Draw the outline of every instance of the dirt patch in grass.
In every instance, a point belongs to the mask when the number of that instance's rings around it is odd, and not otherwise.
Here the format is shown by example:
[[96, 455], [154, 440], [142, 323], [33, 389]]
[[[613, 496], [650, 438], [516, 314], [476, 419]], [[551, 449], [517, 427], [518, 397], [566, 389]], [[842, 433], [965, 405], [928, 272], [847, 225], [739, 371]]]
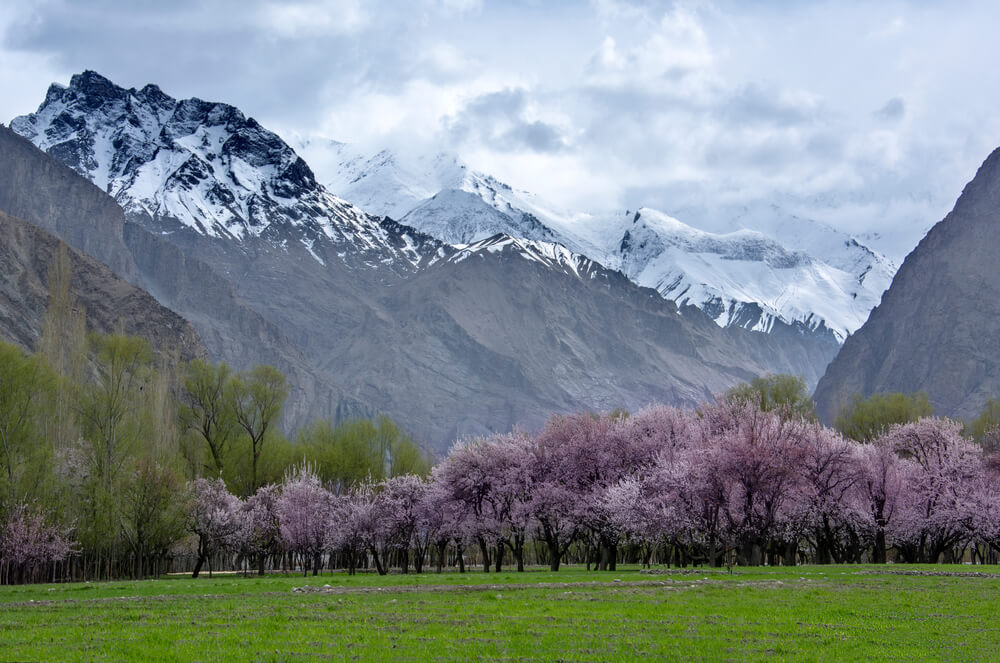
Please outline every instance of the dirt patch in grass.
[[1000, 573], [991, 573], [975, 571], [944, 571], [912, 569], [872, 569], [855, 571], [850, 574], [855, 575], [885, 575], [908, 576], [945, 577], [961, 577], [984, 578], [996, 579], [1000, 578]]
[[[353, 594], [431, 593], [452, 592], [497, 592], [532, 589], [569, 589], [578, 590], [620, 587], [661, 587], [681, 584], [686, 586], [692, 581], [688, 580], [681, 581], [657, 580], [623, 581], [619, 579], [610, 581], [568, 582], [563, 583], [549, 582], [527, 583], [431, 585], [404, 585], [381, 587], [347, 587], [326, 585], [320, 586], [307, 585], [293, 588], [292, 593]], [[706, 577], [701, 582], [707, 581]]]

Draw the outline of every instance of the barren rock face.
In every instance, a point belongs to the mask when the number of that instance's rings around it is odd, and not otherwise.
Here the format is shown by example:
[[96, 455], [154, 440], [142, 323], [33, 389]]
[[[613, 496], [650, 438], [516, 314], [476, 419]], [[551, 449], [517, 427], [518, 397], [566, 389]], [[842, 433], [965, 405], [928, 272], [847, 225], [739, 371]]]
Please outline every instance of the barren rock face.
[[[191, 324], [180, 316], [159, 304], [151, 295], [116, 276], [108, 267], [74, 249], [68, 249], [71, 272], [70, 291], [78, 305], [85, 310], [88, 330], [106, 334], [120, 332], [146, 338], [154, 349], [171, 354], [175, 353], [183, 360], [207, 357], [207, 351]], [[33, 351], [40, 336], [48, 301], [49, 269], [59, 250], [61, 240], [34, 225], [0, 212], [0, 336]]]
[[1000, 251], [1000, 150], [993, 152], [965, 188], [952, 211], [934, 227], [905, 260], [881, 302], [864, 325], [847, 340], [819, 383], [815, 394], [820, 418], [829, 423], [852, 394], [870, 395], [881, 392], [927, 392], [937, 414], [965, 418], [977, 416], [988, 398], [1000, 396], [1000, 270], [996, 269]]

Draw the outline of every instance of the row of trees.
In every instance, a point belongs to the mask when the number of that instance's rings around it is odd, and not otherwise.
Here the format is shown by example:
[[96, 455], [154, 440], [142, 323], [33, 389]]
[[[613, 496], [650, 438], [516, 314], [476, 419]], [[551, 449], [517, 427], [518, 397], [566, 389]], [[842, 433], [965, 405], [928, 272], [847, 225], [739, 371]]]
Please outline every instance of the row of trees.
[[[84, 314], [69, 292], [69, 262], [64, 252], [57, 255], [49, 275], [50, 300], [37, 350], [33, 354], [6, 343], [0, 343], [0, 580], [71, 574], [88, 578], [154, 574], [164, 569], [178, 540], [184, 537], [188, 508], [183, 496], [188, 482], [202, 476], [221, 477], [230, 491], [239, 496], [251, 495], [261, 486], [280, 482], [287, 469], [304, 461], [312, 463], [324, 481], [346, 484], [391, 473], [427, 473], [430, 459], [395, 425], [386, 419], [362, 420], [339, 426], [321, 421], [301, 431], [296, 439], [285, 439], [278, 426], [289, 388], [283, 375], [271, 366], [257, 366], [243, 372], [201, 361], [184, 363], [168, 353], [155, 354], [145, 340], [120, 334], [87, 334]], [[55, 563], [68, 557], [67, 565]]]
[[384, 574], [393, 564], [405, 572], [431, 562], [439, 569], [449, 560], [463, 568], [469, 558], [500, 571], [505, 559], [522, 571], [528, 555], [556, 570], [568, 557], [611, 570], [620, 560], [743, 565], [886, 561], [891, 556], [902, 562], [956, 561], [969, 555], [981, 563], [1000, 554], [1000, 464], [995, 456], [962, 435], [961, 423], [929, 417], [895, 425], [866, 442], [854, 441], [783, 406], [765, 411], [759, 399], [731, 396], [693, 411], [657, 406], [633, 415], [579, 415], [553, 418], [541, 433], [495, 435], [458, 444], [426, 479], [411, 475], [358, 484], [347, 490], [323, 483], [312, 468], [302, 467], [244, 502], [225, 493], [222, 482], [193, 485], [202, 556], [225, 552], [263, 571], [265, 558], [275, 567], [319, 570], [326, 565], [350, 570], [367, 565]]
[[[995, 560], [1000, 550], [1000, 463], [995, 451], [963, 436], [960, 423], [920, 415], [921, 407], [909, 409], [916, 421], [891, 425], [862, 442], [816, 423], [789, 399], [766, 400], [767, 383], [734, 389], [717, 403], [690, 410], [659, 406], [638, 412], [554, 417], [539, 434], [502, 434], [461, 442], [426, 477], [414, 473], [377, 477], [370, 464], [364, 477], [349, 478], [322, 469], [330, 454], [287, 467], [282, 480], [245, 493], [219, 476], [189, 480], [182, 490], [172, 473], [147, 459], [134, 464], [134, 483], [124, 493], [120, 534], [132, 552], [132, 575], [156, 574], [187, 535], [193, 544], [195, 576], [205, 567], [318, 570], [324, 567], [422, 570], [425, 564], [465, 566], [467, 559], [500, 570], [507, 559], [520, 571], [528, 561], [546, 563], [555, 571], [566, 558], [613, 570], [619, 560], [720, 564], [887, 561], [932, 562], [972, 556], [977, 561]], [[53, 563], [72, 552], [66, 530], [45, 522], [40, 513], [21, 504], [11, 510], [7, 528], [0, 532], [0, 558], [6, 563], [4, 580], [15, 581], [67, 571]], [[321, 440], [343, 436], [345, 431], [318, 425], [302, 436], [299, 447], [327, 449]], [[870, 413], [884, 396], [853, 410]], [[216, 462], [205, 439], [205, 462]], [[878, 416], [898, 419], [895, 406]], [[365, 449], [376, 466], [376, 444]], [[76, 535], [85, 555], [87, 544]]]
[[935, 561], [971, 554], [981, 561], [997, 553], [996, 495], [1000, 406], [993, 401], [969, 427], [933, 417], [926, 396], [884, 395], [850, 401], [833, 430], [817, 424], [802, 380], [785, 376], [759, 378], [694, 411], [655, 406], [640, 413], [555, 417], [541, 433], [497, 435], [458, 444], [432, 471], [425, 453], [387, 419], [340, 424], [318, 421], [289, 441], [277, 427], [288, 390], [281, 372], [263, 365], [239, 373], [224, 365], [154, 354], [144, 340], [126, 335], [86, 335], [84, 317], [69, 294], [68, 262], [62, 254], [50, 272], [50, 303], [37, 353], [0, 343], [0, 583], [59, 577], [89, 578], [157, 575], [189, 548], [196, 572], [205, 564], [267, 568], [371, 567], [380, 570], [476, 560], [486, 567], [542, 561], [556, 570], [565, 558], [613, 568], [619, 558], [751, 564], [874, 560]]

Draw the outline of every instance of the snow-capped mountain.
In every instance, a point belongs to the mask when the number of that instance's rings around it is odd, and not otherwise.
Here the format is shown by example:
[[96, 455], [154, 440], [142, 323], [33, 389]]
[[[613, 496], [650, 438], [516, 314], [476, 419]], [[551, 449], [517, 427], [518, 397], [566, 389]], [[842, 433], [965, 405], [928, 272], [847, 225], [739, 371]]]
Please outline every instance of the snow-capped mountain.
[[384, 150], [368, 157], [344, 143], [313, 141], [302, 145], [310, 161], [321, 164], [320, 178], [341, 195], [374, 212], [387, 214], [440, 240], [454, 244], [477, 242], [498, 233], [530, 240], [560, 244], [611, 269], [620, 270], [638, 285], [654, 288], [666, 298], [701, 308], [721, 326], [738, 326], [767, 333], [778, 320], [810, 333], [829, 334], [839, 343], [861, 326], [891, 281], [896, 265], [854, 238], [819, 222], [790, 215], [775, 206], [736, 209], [727, 221], [731, 232], [712, 233], [697, 229], [659, 211], [647, 208], [616, 214], [572, 214], [561, 211], [532, 194], [512, 188], [490, 176], [477, 173], [449, 154], [407, 158]]
[[68, 165], [114, 197], [130, 216], [148, 216], [160, 228], [185, 228], [205, 236], [243, 242], [257, 238], [279, 244], [297, 241], [321, 263], [335, 255], [361, 257], [360, 264], [383, 265], [390, 260], [397, 269], [411, 269], [438, 247], [415, 233], [399, 233], [397, 224], [387, 224], [339, 198], [317, 183], [307, 163], [277, 136], [231, 105], [194, 99], [176, 100], [150, 84], [138, 90], [122, 88], [96, 73], [89, 71], [73, 76], [68, 87], [52, 84], [38, 112], [13, 119], [11, 128]]
[[351, 145], [329, 140], [300, 140], [296, 149], [315, 167], [326, 187], [373, 214], [389, 216], [450, 244], [467, 244], [501, 233], [524, 239], [563, 243], [578, 253], [580, 248], [549, 226], [557, 213], [535, 208], [524, 192], [519, 192], [490, 176], [471, 170], [456, 157], [446, 153], [403, 157], [387, 149], [368, 156]]
[[805, 221], [781, 234], [785, 243], [757, 230], [742, 229], [726, 233], [709, 233], [687, 225], [657, 210], [643, 209], [613, 216], [578, 219], [573, 228], [584, 242], [603, 248], [604, 264], [619, 269], [638, 284], [657, 289], [666, 298], [700, 307], [722, 326], [739, 326], [767, 333], [777, 319], [812, 332], [831, 333], [840, 342], [862, 324], [890, 282], [894, 269], [891, 263], [854, 240], [828, 228]]
[[[111, 248], [101, 260], [133, 266], [130, 272], [151, 294], [192, 322], [213, 358], [243, 368], [256, 363], [274, 364], [291, 377], [289, 428], [316, 419], [386, 413], [441, 450], [465, 435], [540, 426], [552, 412], [641, 407], [653, 401], [693, 406], [741, 381], [766, 373], [795, 373], [814, 384], [838, 348], [831, 336], [807, 336], [779, 320], [767, 334], [720, 326], [696, 307], [678, 306], [621, 273], [626, 261], [616, 258], [625, 229], [637, 237], [639, 225], [662, 230], [661, 225], [617, 214], [605, 225], [555, 212], [536, 198], [469, 170], [451, 157], [434, 157], [404, 171], [404, 161], [387, 154], [378, 162], [360, 160], [340, 192], [371, 202], [382, 191], [390, 217], [373, 217], [330, 193], [290, 146], [233, 107], [196, 100], [177, 101], [153, 86], [127, 90], [89, 71], [51, 89], [37, 112], [13, 121], [10, 141], [0, 143], [0, 162], [21, 163], [21, 172], [34, 174], [39, 190], [66, 207], [74, 205], [52, 181], [72, 180], [111, 206], [107, 191], [125, 208], [116, 227], [87, 226], [67, 213], [61, 226], [76, 244], [88, 233], [105, 239], [88, 245]], [[365, 178], [369, 162], [385, 179]], [[328, 143], [330, 154], [339, 159], [345, 148]], [[635, 247], [625, 253], [633, 260], [647, 255]], [[408, 224], [434, 230], [442, 241]], [[30, 185], [26, 175], [9, 190]]]
[[457, 263], [472, 257], [511, 251], [528, 261], [540, 263], [552, 271], [557, 271], [583, 279], [593, 279], [605, 270], [602, 265], [582, 255], [574, 253], [559, 243], [525, 239], [499, 233], [494, 236], [465, 245], [455, 245], [456, 251], [446, 259], [450, 262]]

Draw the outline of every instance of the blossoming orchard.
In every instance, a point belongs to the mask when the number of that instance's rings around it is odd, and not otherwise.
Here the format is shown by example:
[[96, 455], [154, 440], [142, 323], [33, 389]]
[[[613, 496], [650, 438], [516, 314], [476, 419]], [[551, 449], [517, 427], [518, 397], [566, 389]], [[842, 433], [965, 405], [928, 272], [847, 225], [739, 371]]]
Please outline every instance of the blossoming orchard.
[[[325, 485], [308, 463], [287, 472], [280, 485], [265, 485], [243, 500], [230, 493], [222, 479], [197, 479], [188, 484], [183, 506], [185, 527], [194, 543], [193, 573], [233, 568], [262, 574], [270, 570], [318, 574], [322, 569], [401, 571], [496, 569], [542, 564], [555, 571], [566, 561], [608, 571], [619, 563], [737, 565], [875, 562], [996, 562], [1000, 546], [1000, 466], [992, 455], [962, 436], [960, 423], [928, 417], [894, 427], [869, 443], [852, 442], [834, 430], [782, 411], [764, 411], [752, 400], [730, 400], [689, 410], [656, 405], [632, 415], [580, 415], [553, 417], [539, 434], [500, 434], [459, 442], [427, 477], [404, 475], [346, 485]], [[5, 582], [66, 578], [73, 573], [71, 533], [47, 527], [41, 514], [22, 506], [10, 512], [0, 534], [0, 557]]]

